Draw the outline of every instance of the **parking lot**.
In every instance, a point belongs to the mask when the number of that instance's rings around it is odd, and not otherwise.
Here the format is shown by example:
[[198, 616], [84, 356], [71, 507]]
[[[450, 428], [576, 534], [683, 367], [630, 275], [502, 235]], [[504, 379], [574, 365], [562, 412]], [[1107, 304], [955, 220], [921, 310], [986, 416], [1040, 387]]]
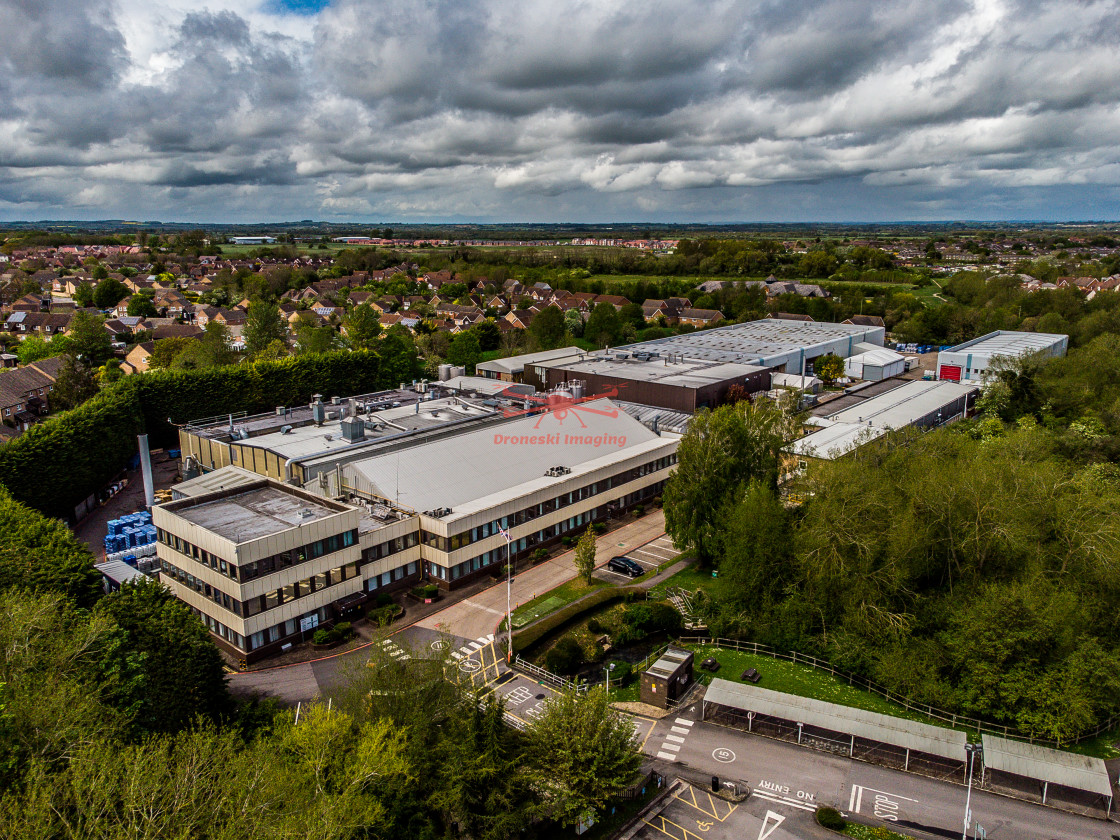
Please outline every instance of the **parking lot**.
[[[663, 535], [639, 547], [614, 556], [623, 556], [639, 565], [645, 573], [656, 570], [677, 556], [681, 552], [673, 544], [672, 539], [667, 535]], [[595, 577], [613, 584], [617, 584], [633, 579], [629, 575], [609, 569], [606, 563], [596, 570]]]
[[665, 802], [663, 807], [643, 816], [643, 824], [634, 837], [643, 840], [766, 840], [797, 840], [801, 838], [829, 837], [830, 833], [816, 825], [811, 814], [802, 810], [777, 806], [772, 802], [752, 796], [740, 803], [733, 803], [713, 795], [708, 790], [682, 782]]

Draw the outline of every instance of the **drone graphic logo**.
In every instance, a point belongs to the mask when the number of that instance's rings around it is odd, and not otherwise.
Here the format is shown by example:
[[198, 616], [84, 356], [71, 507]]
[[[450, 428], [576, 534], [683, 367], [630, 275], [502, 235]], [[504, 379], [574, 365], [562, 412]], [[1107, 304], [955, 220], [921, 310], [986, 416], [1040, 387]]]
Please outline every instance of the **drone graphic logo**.
[[616, 406], [608, 410], [589, 407], [587, 403], [607, 398], [617, 398], [620, 388], [616, 386], [601, 392], [576, 398], [568, 390], [558, 390], [544, 394], [525, 395], [516, 393], [509, 389], [504, 390], [496, 396], [523, 401], [528, 406], [520, 409], [506, 407], [502, 409], [505, 418], [540, 414], [533, 429], [539, 429], [542, 420], [549, 415], [555, 417], [562, 425], [569, 415], [575, 418], [583, 429], [588, 427], [579, 413], [585, 413], [608, 417], [613, 419], [619, 417], [620, 411]]

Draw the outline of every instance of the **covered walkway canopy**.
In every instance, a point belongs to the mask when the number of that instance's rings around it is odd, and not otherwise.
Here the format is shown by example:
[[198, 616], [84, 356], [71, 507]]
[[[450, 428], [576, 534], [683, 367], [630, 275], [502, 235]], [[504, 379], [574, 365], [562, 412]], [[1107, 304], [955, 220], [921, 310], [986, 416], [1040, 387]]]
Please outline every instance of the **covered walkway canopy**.
[[983, 735], [985, 773], [995, 771], [1043, 782], [1042, 801], [1045, 805], [1050, 785], [1099, 796], [1106, 802], [1106, 811], [1110, 813], [1113, 793], [1109, 776], [1103, 760], [993, 736]]
[[752, 685], [736, 683], [721, 679], [713, 679], [704, 698], [705, 718], [709, 707], [715, 705], [752, 712], [850, 736], [963, 763], [966, 759], [966, 735], [962, 732], [814, 699], [779, 692]]

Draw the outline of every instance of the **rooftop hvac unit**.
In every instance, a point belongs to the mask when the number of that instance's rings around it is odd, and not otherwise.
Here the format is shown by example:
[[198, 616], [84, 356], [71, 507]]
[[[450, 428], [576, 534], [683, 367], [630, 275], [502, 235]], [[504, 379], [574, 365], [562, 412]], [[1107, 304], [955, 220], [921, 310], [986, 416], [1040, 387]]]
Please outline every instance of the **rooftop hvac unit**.
[[360, 419], [356, 417], [351, 417], [343, 420], [340, 425], [343, 438], [352, 443], [361, 441], [365, 439], [365, 423]]
[[331, 404], [335, 406], [337, 406], [341, 404], [341, 400], [339, 396], [335, 396], [331, 398]]
[[285, 435], [291, 433], [293, 427], [290, 425], [285, 425], [280, 428], [280, 433]]
[[286, 409], [284, 406], [278, 406], [276, 409], [276, 416], [284, 416]]
[[449, 364], [439, 364], [439, 381], [448, 381], [452, 376], [452, 372], [453, 366]]
[[321, 426], [326, 418], [325, 408], [320, 398], [318, 398], [311, 406], [313, 420], [315, 424]]

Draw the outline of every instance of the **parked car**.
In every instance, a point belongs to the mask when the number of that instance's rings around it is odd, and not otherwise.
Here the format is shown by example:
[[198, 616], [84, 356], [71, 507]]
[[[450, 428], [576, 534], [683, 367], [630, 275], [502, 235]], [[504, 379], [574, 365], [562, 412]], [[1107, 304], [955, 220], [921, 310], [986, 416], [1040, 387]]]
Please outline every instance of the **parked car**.
[[622, 556], [615, 556], [608, 562], [607, 566], [608, 570], [634, 577], [639, 577], [644, 573], [644, 569], [637, 563], [628, 557]]

